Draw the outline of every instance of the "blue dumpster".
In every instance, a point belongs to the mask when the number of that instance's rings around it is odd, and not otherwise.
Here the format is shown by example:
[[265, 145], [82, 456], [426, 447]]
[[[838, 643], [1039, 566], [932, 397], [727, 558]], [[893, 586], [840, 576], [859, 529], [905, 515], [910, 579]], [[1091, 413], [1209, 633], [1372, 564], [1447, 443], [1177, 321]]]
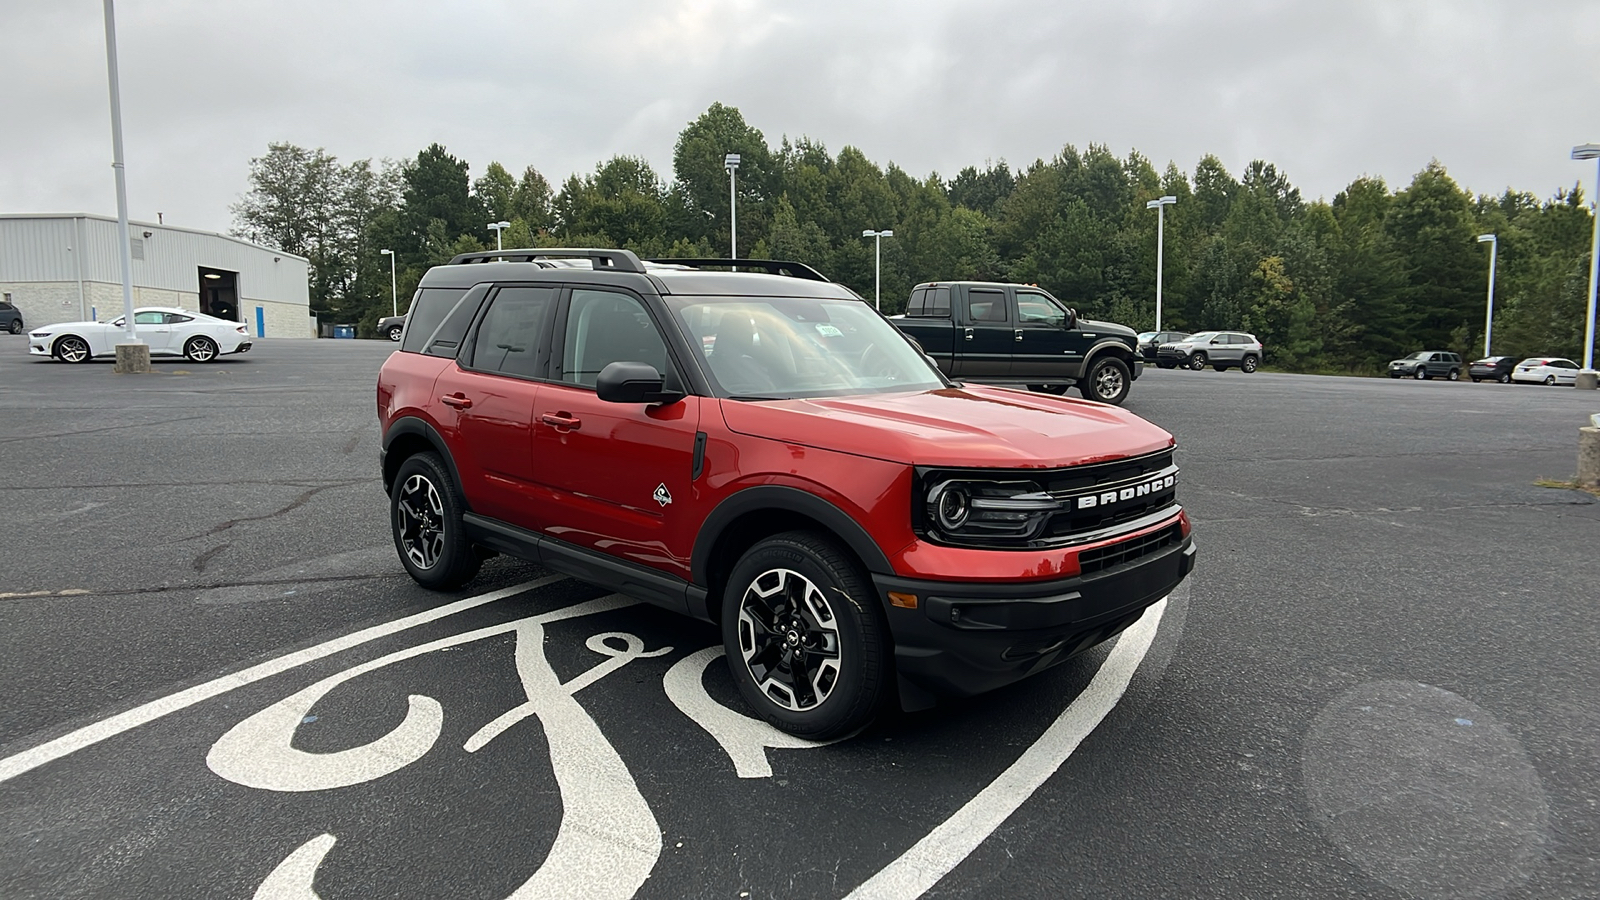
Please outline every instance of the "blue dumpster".
[[333, 337], [337, 339], [352, 339], [356, 337], [356, 326], [352, 324], [343, 324], [341, 325], [335, 325], [333, 329]]

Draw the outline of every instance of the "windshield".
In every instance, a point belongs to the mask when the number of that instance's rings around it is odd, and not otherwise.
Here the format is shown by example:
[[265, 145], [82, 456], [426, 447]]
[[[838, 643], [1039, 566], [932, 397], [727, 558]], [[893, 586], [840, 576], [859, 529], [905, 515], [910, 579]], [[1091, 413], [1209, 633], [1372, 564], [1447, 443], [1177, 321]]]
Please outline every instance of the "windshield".
[[1216, 337], [1218, 333], [1212, 332], [1203, 332], [1183, 337], [1178, 339], [1178, 342], [1191, 343], [1199, 343], [1208, 341]]
[[1403, 358], [1410, 360], [1420, 360], [1425, 359], [1429, 356], [1429, 352], [1425, 351], [1420, 351]]
[[917, 351], [902, 334], [862, 301], [812, 298], [668, 297], [667, 301], [692, 342], [700, 345], [715, 383], [731, 396], [742, 399], [785, 399], [942, 388], [947, 384], [930, 362]]

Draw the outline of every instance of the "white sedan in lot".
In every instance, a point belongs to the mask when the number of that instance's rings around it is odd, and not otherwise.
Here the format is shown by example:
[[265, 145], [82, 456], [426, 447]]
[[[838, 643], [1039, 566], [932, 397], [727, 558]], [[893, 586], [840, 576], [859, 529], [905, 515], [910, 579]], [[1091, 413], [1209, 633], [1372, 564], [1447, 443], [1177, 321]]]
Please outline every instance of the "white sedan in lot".
[[[246, 325], [181, 308], [138, 308], [134, 313], [135, 331], [140, 340], [148, 345], [152, 356], [183, 356], [195, 362], [208, 362], [223, 354], [247, 352], [252, 345]], [[29, 350], [32, 355], [52, 357], [68, 362], [86, 362], [96, 356], [115, 356], [115, 345], [125, 340], [124, 317], [118, 317], [110, 322], [75, 322], [50, 325], [31, 331], [29, 335]]]
[[1548, 385], [1573, 385], [1580, 367], [1571, 360], [1560, 358], [1530, 358], [1524, 360], [1516, 366], [1511, 374], [1511, 381], [1525, 383], [1540, 383]]

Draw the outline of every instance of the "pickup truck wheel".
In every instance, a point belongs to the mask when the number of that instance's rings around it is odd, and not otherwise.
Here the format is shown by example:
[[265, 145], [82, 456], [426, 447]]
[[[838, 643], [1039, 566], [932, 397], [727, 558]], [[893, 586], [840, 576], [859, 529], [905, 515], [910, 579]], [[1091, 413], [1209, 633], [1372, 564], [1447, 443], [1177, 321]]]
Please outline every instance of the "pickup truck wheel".
[[1243, 358], [1240, 367], [1242, 372], [1247, 373], [1252, 373], [1257, 370], [1259, 362], [1257, 357], [1248, 355]]
[[399, 325], [391, 325], [385, 333], [390, 341], [397, 342], [401, 340], [403, 328]]
[[464, 502], [437, 453], [427, 452], [411, 456], [402, 463], [395, 477], [391, 491], [391, 521], [394, 540], [402, 564], [417, 583], [432, 590], [453, 590], [471, 580], [479, 569], [481, 558], [465, 535], [462, 517]]
[[1029, 384], [1027, 387], [1029, 391], [1060, 396], [1065, 394], [1068, 390], [1070, 386], [1065, 384]]
[[1120, 405], [1128, 394], [1131, 384], [1131, 375], [1127, 366], [1122, 360], [1114, 357], [1102, 357], [1093, 364], [1086, 379], [1080, 384], [1080, 391], [1085, 398], [1113, 405]]
[[1208, 360], [1205, 352], [1201, 351], [1197, 351], [1192, 354], [1189, 363], [1189, 367], [1194, 371], [1201, 371], [1206, 365]]
[[742, 696], [760, 717], [778, 729], [807, 739], [824, 740], [845, 736], [862, 729], [878, 714], [890, 692], [892, 665], [883, 614], [868, 581], [852, 558], [830, 539], [810, 532], [787, 532], [763, 540], [748, 550], [731, 571], [722, 602], [721, 627], [731, 674]]

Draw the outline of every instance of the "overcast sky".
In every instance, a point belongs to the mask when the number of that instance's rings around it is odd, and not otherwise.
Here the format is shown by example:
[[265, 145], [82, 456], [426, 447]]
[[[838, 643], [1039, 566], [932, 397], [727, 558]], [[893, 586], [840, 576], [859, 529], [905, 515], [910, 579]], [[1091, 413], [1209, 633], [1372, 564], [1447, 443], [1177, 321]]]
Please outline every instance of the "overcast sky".
[[[1328, 2], [1133, 0], [1088, 3], [1057, 0], [849, 0], [604, 0], [545, 4], [506, 0], [120, 0], [117, 11], [131, 216], [221, 232], [230, 226], [229, 207], [245, 189], [248, 161], [274, 140], [325, 148], [342, 160], [409, 157], [434, 140], [471, 162], [474, 178], [493, 159], [515, 172], [532, 163], [555, 184], [616, 154], [644, 156], [668, 179], [676, 134], [715, 101], [736, 106], [770, 141], [803, 134], [835, 151], [848, 144], [920, 176], [1003, 159], [1018, 167], [1072, 145], [1102, 144], [1191, 171], [1202, 154], [1215, 152], [1235, 175], [1253, 157], [1275, 162], [1308, 198], [1331, 197], [1356, 176], [1376, 175], [1401, 188], [1434, 157], [1467, 189], [1498, 194], [1509, 186], [1544, 197], [1581, 179], [1587, 194], [1596, 169], [1568, 159], [1573, 144], [1600, 140], [1600, 3], [1593, 0], [1335, 0]], [[98, 0], [0, 0], [0, 212], [115, 212], [102, 8]]]

